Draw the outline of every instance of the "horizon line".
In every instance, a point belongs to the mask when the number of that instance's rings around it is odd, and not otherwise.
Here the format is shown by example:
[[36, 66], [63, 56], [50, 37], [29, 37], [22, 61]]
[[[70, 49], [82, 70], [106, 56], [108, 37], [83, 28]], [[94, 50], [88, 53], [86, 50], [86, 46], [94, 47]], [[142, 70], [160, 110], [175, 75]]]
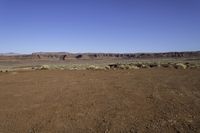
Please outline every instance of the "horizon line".
[[178, 51], [154, 51], [156, 52], [152, 51], [151, 52], [149, 51], [144, 52], [146, 51], [141, 52], [143, 51], [139, 52], [75, 52], [59, 51], [42, 51], [34, 52], [36, 51], [30, 52], [0, 52], [0, 55], [27, 55], [39, 53], [61, 53], [76, 54], [137, 54], [144, 53], [148, 54], [161, 53], [174, 53], [178, 52], [176, 53], [187, 52], [200, 52], [200, 50], [184, 50], [180, 51], [176, 50]]

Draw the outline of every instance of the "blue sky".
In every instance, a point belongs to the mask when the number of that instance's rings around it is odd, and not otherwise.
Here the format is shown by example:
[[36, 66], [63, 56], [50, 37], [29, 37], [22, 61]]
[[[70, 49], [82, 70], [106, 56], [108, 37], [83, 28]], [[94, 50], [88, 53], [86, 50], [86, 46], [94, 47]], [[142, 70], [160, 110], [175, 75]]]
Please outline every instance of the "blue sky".
[[0, 0], [0, 52], [7, 52], [28, 53], [42, 51], [56, 51], [79, 52], [119, 52], [123, 53], [128, 52], [152, 52], [200, 50], [200, 0]]

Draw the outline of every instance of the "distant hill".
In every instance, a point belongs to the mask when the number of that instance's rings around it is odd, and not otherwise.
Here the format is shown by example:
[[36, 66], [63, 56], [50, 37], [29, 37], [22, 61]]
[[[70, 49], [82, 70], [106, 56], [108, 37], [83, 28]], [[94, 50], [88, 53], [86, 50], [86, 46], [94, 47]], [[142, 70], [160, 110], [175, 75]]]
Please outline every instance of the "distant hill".
[[32, 53], [32, 55], [59, 55], [70, 54], [67, 52], [34, 52], [36, 53]]

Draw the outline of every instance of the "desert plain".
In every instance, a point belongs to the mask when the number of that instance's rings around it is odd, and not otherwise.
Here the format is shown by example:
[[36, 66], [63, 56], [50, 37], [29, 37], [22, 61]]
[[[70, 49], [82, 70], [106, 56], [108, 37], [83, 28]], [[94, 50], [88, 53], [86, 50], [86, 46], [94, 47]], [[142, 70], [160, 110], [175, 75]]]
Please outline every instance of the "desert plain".
[[141, 54], [134, 55], [134, 54], [80, 54], [50, 53], [40, 53], [29, 55], [0, 55], [0, 133], [199, 133], [200, 131], [200, 52], [184, 53]]

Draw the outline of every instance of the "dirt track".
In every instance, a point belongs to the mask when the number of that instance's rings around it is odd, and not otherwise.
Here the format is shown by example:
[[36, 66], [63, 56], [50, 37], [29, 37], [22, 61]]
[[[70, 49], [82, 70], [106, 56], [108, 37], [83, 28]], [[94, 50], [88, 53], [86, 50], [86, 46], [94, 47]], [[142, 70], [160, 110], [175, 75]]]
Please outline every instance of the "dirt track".
[[85, 132], [114, 133], [123, 132], [137, 133], [150, 132], [171, 133], [200, 132], [200, 73], [199, 69], [191, 70], [161, 69], [142, 69], [142, 70], [92, 71], [47, 71], [14, 72], [4, 73], [0, 73], [0, 133], [64, 133], [71, 132], [80, 133]]

